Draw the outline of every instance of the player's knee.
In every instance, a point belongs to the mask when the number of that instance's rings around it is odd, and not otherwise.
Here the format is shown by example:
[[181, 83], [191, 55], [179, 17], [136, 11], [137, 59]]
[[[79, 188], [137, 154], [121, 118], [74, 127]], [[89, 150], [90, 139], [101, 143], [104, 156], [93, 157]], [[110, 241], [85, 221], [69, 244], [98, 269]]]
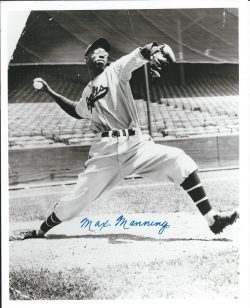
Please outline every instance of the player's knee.
[[177, 149], [176, 154], [175, 160], [176, 162], [176, 166], [179, 166], [179, 168], [183, 169], [187, 169], [194, 170], [192, 169], [197, 168], [196, 164], [192, 158], [187, 154], [186, 154], [184, 150], [180, 149]]
[[183, 163], [192, 161], [193, 163], [193, 159], [184, 151], [185, 150], [179, 149], [178, 148], [176, 156], [177, 160], [179, 160], [180, 162], [184, 162]]
[[176, 148], [175, 151], [176, 149], [175, 153], [176, 159], [181, 159], [187, 155], [182, 149]]

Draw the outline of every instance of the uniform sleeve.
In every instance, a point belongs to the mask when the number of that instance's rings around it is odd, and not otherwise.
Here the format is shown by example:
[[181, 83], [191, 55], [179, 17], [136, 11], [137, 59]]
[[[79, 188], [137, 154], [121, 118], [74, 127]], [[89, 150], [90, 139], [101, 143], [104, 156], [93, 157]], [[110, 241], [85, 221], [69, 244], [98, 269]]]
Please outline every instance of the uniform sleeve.
[[148, 62], [148, 60], [143, 57], [140, 51], [140, 47], [134, 50], [134, 51], [127, 55], [112, 63], [111, 66], [117, 73], [118, 74], [120, 79], [124, 80], [128, 80], [131, 79], [132, 72], [142, 66]]
[[88, 109], [85, 95], [83, 94], [85, 93], [83, 93], [81, 98], [79, 102], [77, 103], [76, 107], [76, 111], [79, 116], [83, 118], [88, 119], [91, 117], [91, 113]]

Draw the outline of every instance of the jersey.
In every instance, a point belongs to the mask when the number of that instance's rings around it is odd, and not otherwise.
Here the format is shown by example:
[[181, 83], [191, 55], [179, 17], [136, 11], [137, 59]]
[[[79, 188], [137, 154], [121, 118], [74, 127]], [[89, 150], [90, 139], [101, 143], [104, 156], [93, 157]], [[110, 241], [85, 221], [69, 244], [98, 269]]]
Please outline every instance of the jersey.
[[139, 47], [132, 52], [107, 66], [103, 72], [95, 78], [89, 82], [82, 92], [82, 96], [76, 107], [76, 112], [83, 118], [87, 118], [91, 119], [91, 129], [96, 133], [105, 131], [114, 130], [134, 128], [139, 127], [139, 122], [138, 115], [132, 94], [129, 82], [133, 71], [140, 67], [148, 62], [141, 54]]

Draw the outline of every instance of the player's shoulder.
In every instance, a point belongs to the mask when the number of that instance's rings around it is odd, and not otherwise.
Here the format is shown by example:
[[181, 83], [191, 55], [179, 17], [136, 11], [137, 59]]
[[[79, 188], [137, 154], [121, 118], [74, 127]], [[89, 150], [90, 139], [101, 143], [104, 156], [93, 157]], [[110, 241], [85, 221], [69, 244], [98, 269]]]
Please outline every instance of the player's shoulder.
[[105, 69], [104, 71], [107, 71], [105, 72], [112, 70], [114, 68], [115, 64], [116, 61], [115, 61], [108, 63], [108, 64]]
[[116, 62], [118, 61], [115, 61], [110, 63], [108, 64], [110, 65], [106, 66], [106, 67], [102, 74], [105, 74], [107, 76], [111, 74], [117, 73], [116, 72], [117, 67], [117, 63]]

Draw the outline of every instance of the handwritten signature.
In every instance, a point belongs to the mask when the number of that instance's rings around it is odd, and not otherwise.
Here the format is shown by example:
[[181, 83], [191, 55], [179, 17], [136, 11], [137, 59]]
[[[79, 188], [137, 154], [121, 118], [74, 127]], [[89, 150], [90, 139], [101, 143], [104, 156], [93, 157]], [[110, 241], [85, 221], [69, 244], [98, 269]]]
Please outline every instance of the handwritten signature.
[[125, 217], [121, 215], [113, 222], [109, 220], [101, 221], [100, 220], [94, 221], [86, 217], [81, 220], [80, 223], [81, 228], [83, 228], [87, 229], [91, 232], [101, 231], [102, 230], [106, 228], [114, 226], [115, 227], [121, 227], [125, 230], [127, 230], [136, 227], [157, 227], [158, 229], [158, 234], [162, 234], [164, 231], [170, 227], [169, 223], [167, 221], [141, 220], [134, 220], [134, 219], [130, 221]]

